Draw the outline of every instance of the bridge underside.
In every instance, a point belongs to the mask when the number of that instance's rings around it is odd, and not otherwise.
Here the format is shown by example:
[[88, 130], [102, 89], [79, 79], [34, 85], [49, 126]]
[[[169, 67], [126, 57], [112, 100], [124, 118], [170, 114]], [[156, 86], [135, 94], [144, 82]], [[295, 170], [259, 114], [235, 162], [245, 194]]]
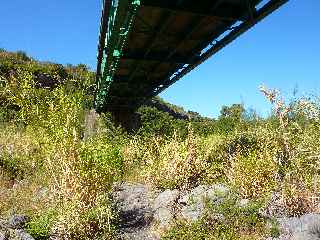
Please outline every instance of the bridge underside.
[[113, 19], [111, 13], [115, 1], [105, 0], [100, 35], [97, 74], [98, 87], [96, 101], [96, 108], [100, 111], [110, 111], [114, 112], [125, 111], [131, 111], [141, 105], [145, 100], [158, 94], [213, 55], [275, 10], [289, 0], [271, 0], [267, 1], [255, 0], [152, 0], [136, 0], [130, 1], [120, 0], [117, 4], [117, 13]]

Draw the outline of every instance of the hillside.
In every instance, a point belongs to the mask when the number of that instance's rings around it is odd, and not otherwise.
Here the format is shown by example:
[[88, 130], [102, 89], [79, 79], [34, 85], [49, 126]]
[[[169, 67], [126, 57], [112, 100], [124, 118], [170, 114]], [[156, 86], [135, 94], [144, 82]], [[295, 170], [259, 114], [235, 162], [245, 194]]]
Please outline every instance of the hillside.
[[306, 239], [320, 239], [319, 191], [320, 133], [320, 105], [317, 98], [296, 99], [287, 105], [278, 91], [263, 87], [259, 90], [273, 106], [273, 114], [264, 119], [248, 111], [240, 104], [222, 107], [220, 116], [216, 119], [205, 118], [194, 112], [188, 112], [157, 97], [138, 109], [141, 120], [140, 128], [128, 133], [113, 124], [109, 113], [98, 114], [92, 111], [95, 75], [83, 63], [75, 66], [36, 61], [22, 52], [13, 53], [0, 50], [0, 239], [204, 239]]

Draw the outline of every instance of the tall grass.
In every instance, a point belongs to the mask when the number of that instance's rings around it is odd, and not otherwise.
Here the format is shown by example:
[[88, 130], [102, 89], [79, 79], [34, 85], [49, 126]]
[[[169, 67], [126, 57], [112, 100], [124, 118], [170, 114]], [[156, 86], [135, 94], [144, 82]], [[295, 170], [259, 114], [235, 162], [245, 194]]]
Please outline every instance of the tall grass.
[[[77, 89], [69, 91], [62, 85], [50, 91], [36, 87], [33, 77], [27, 72], [20, 70], [6, 82], [6, 86], [2, 90], [2, 94], [6, 99], [7, 104], [16, 106], [19, 110], [13, 120], [2, 124], [0, 133], [1, 137], [0, 144], [1, 148], [0, 165], [1, 173], [0, 186], [6, 190], [1, 192], [1, 215], [9, 215], [13, 213], [27, 213], [33, 217], [29, 227], [31, 233], [37, 238], [43, 238], [53, 233], [65, 239], [92, 239], [102, 235], [105, 239], [112, 238], [112, 223], [113, 215], [108, 195], [112, 183], [122, 175], [122, 164], [121, 143], [114, 140], [110, 142], [110, 136], [102, 132], [98, 136], [83, 140], [85, 111], [83, 105], [86, 98], [86, 89]], [[40, 196], [44, 190], [45, 197]]]

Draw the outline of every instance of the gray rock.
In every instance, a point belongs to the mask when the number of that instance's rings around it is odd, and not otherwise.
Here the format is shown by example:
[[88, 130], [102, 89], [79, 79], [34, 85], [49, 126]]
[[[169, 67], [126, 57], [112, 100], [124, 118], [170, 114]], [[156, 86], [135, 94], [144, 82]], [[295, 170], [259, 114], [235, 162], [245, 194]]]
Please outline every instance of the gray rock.
[[293, 240], [320, 240], [320, 214], [310, 213], [311, 214], [306, 214], [300, 217], [301, 218], [295, 217], [289, 217], [291, 218], [285, 217], [279, 218], [277, 219], [279, 226], [280, 232], [283, 234], [278, 238], [273, 239], [276, 240], [284, 240], [288, 239]]
[[238, 204], [239, 207], [244, 208], [248, 206], [250, 202], [250, 200], [246, 199], [241, 199]]
[[190, 191], [191, 192], [181, 197], [178, 202], [182, 205], [181, 212], [182, 219], [183, 218], [187, 220], [194, 221], [200, 218], [203, 212], [205, 206], [204, 202], [207, 194], [208, 187], [203, 185], [201, 185]]
[[192, 205], [188, 205], [182, 208], [181, 211], [181, 215], [184, 219], [192, 221], [195, 221], [199, 219], [202, 215], [204, 210], [204, 206], [203, 202], [198, 202]]
[[[209, 201], [215, 204], [220, 204], [229, 195], [230, 191], [227, 187], [221, 184], [211, 185], [213, 186], [201, 185], [187, 192], [183, 192], [179, 190], [167, 190], [160, 192], [149, 189], [146, 185], [123, 183], [114, 186], [112, 195], [119, 212], [120, 226], [118, 239], [148, 239], [150, 240], [159, 239], [159, 235], [153, 232], [153, 228], [157, 226], [159, 230], [163, 230], [170, 226], [174, 219], [181, 218], [193, 221], [199, 219], [204, 213], [207, 201]], [[218, 216], [212, 216], [213, 219], [221, 220], [225, 216], [216, 214]]]
[[156, 209], [165, 207], [172, 206], [178, 198], [180, 193], [179, 191], [175, 189], [176, 190], [165, 190], [165, 191], [160, 193], [156, 199], [154, 201], [154, 208]]
[[171, 209], [165, 208], [159, 208], [155, 213], [154, 218], [155, 216], [155, 221], [156, 219], [159, 223], [160, 227], [165, 227], [169, 225], [173, 219], [174, 215], [170, 210]]
[[194, 202], [198, 202], [207, 199], [213, 202], [218, 201], [226, 197], [229, 193], [229, 189], [225, 186], [221, 184], [217, 184], [211, 186], [201, 185], [192, 190], [187, 194], [183, 196], [179, 199], [179, 203], [186, 204]]
[[120, 221], [119, 234], [118, 239], [140, 239], [153, 240], [158, 239], [156, 235], [151, 230], [154, 211], [152, 207], [153, 198], [152, 194], [150, 190], [147, 186], [140, 184], [135, 184], [123, 183], [115, 186], [112, 194], [117, 206], [119, 213], [118, 213]]
[[29, 234], [22, 229], [19, 229], [15, 230], [15, 233], [19, 240], [34, 240], [34, 238]]
[[0, 240], [8, 240], [8, 235], [6, 231], [4, 231], [0, 230]]
[[306, 214], [300, 217], [301, 224], [306, 227], [305, 228], [305, 229], [302, 230], [308, 231], [311, 233], [318, 234], [319, 238], [320, 236], [320, 214], [310, 213], [311, 214]]
[[201, 185], [192, 190], [187, 194], [181, 197], [178, 202], [183, 206], [181, 209], [181, 215], [184, 219], [192, 221], [198, 220], [203, 214], [205, 209], [206, 201], [210, 201], [212, 203], [217, 204], [221, 204], [230, 191], [226, 186], [219, 184], [214, 185], [210, 186]]
[[26, 216], [22, 215], [14, 215], [8, 220], [0, 219], [0, 240], [34, 240], [34, 238], [23, 229], [25, 225], [29, 220], [30, 219]]
[[292, 240], [290, 235], [283, 235], [278, 238], [274, 238], [270, 237], [266, 238], [266, 240]]
[[311, 223], [309, 226], [308, 230], [309, 232], [318, 236], [320, 236], [320, 222], [313, 222], [315, 223]]
[[155, 211], [154, 216], [155, 220], [159, 223], [159, 227], [161, 228], [165, 228], [169, 226], [173, 219], [175, 214], [175, 205], [179, 197], [180, 193], [178, 190], [164, 190], [166, 191], [160, 193], [156, 199], [154, 201], [154, 209]]
[[29, 221], [29, 218], [27, 216], [21, 215], [13, 215], [9, 220], [9, 224], [11, 228], [18, 229], [19, 229], [23, 228], [25, 224]]
[[318, 240], [320, 239], [319, 235], [313, 234], [309, 232], [300, 232], [293, 234], [293, 235], [291, 239], [294, 240]]
[[301, 228], [302, 226], [299, 218], [295, 217], [289, 217], [291, 218], [285, 217], [281, 218], [278, 218], [277, 221], [279, 225], [279, 228], [282, 233], [291, 234], [295, 232], [301, 231]]

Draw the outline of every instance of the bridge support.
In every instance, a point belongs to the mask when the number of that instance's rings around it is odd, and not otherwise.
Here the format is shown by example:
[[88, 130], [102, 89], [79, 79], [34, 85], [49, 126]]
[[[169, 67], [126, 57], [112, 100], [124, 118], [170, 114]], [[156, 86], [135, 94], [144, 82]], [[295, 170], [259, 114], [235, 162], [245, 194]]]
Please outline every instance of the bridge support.
[[114, 123], [118, 126], [122, 126], [125, 129], [130, 132], [131, 131], [138, 129], [140, 125], [140, 117], [138, 113], [131, 109], [119, 109], [115, 110], [112, 110], [111, 112]]

